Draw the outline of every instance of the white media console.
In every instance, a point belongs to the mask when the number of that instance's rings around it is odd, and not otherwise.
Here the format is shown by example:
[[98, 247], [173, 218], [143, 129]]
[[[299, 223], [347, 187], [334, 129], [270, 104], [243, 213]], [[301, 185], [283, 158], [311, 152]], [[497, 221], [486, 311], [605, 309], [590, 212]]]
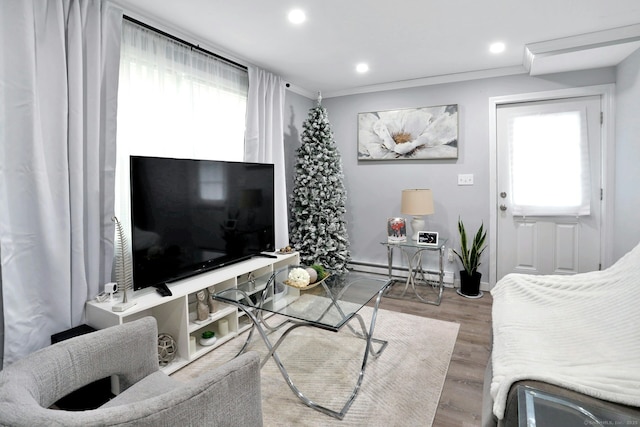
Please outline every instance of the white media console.
[[[112, 306], [121, 301], [122, 296], [116, 296], [113, 301], [98, 302], [94, 300], [86, 302], [86, 323], [94, 328], [101, 329], [131, 321], [147, 316], [155, 316], [158, 326], [158, 332], [171, 335], [175, 340], [177, 347], [176, 357], [172, 362], [161, 369], [168, 374], [177, 370], [233, 338], [250, 327], [252, 323], [243, 312], [234, 307], [219, 303], [214, 313], [204, 322], [197, 321], [196, 306], [196, 292], [214, 286], [216, 292], [237, 286], [248, 281], [249, 274], [253, 273], [253, 277], [264, 277], [269, 273], [286, 266], [299, 264], [299, 253], [275, 254], [276, 258], [257, 257], [168, 284], [173, 296], [162, 297], [152, 287], [133, 292], [134, 306], [123, 312], [112, 312]], [[204, 330], [213, 330], [218, 339], [212, 346], [201, 346], [197, 341]], [[222, 335], [220, 324], [226, 324], [227, 333]], [[191, 336], [195, 338], [196, 345], [191, 344]], [[260, 284], [256, 283], [256, 293], [260, 290]]]

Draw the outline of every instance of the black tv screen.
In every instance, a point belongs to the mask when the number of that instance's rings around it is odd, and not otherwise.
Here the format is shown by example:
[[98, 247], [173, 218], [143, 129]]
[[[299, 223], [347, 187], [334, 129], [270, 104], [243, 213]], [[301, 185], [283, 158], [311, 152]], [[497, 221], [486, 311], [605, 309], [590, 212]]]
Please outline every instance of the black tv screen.
[[163, 284], [246, 259], [266, 251], [274, 251], [274, 167], [270, 164], [131, 156], [130, 161], [132, 250], [134, 289]]

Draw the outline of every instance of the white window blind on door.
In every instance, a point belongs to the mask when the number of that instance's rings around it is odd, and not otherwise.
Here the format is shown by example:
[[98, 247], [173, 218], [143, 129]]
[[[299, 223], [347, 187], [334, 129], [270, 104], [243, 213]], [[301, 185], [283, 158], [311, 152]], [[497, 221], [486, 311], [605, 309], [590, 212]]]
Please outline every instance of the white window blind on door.
[[509, 193], [511, 198], [512, 214], [518, 216], [581, 216], [590, 214], [590, 178], [588, 140], [586, 121], [586, 108], [574, 108], [566, 104], [555, 106], [540, 106], [520, 107], [509, 116], [508, 125], [509, 154], [511, 174], [511, 188]]

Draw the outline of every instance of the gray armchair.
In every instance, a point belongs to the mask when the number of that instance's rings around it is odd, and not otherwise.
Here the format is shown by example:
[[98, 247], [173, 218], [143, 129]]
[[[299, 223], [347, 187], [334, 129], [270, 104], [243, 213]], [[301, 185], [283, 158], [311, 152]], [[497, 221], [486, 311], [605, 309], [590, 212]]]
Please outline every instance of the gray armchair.
[[[247, 353], [187, 383], [177, 381], [159, 370], [157, 352], [157, 326], [154, 317], [146, 317], [139, 320], [90, 333], [66, 340], [37, 351], [0, 371], [0, 425], [19, 426], [53, 425], [68, 426], [262, 426], [259, 357], [254, 353]], [[122, 392], [99, 408], [82, 411], [68, 411], [49, 409], [53, 403], [80, 387], [111, 375], [117, 375]]]

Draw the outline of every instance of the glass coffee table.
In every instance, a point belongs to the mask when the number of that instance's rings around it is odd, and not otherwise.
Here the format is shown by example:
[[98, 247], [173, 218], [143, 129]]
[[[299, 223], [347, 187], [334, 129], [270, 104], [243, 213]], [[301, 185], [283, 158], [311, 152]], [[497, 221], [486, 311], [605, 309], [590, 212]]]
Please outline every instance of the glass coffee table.
[[[339, 275], [332, 275], [320, 282], [301, 289], [286, 284], [289, 273], [295, 266], [288, 266], [265, 276], [253, 279], [234, 288], [223, 290], [211, 296], [217, 300], [235, 306], [244, 312], [252, 322], [252, 327], [243, 346], [238, 354], [244, 352], [254, 333], [258, 332], [269, 352], [262, 361], [262, 367], [272, 357], [285, 380], [295, 395], [311, 408], [339, 419], [343, 419], [357, 395], [361, 385], [369, 356], [376, 358], [386, 349], [387, 342], [373, 337], [380, 300], [391, 281], [384, 279], [378, 279], [361, 273], [349, 272]], [[292, 331], [300, 327], [314, 327], [334, 332], [338, 332], [346, 326], [355, 336], [366, 341], [364, 352], [355, 387], [341, 409], [333, 410], [313, 402], [293, 382], [277, 352], [279, 346], [289, 335]], [[362, 307], [374, 299], [373, 310], [368, 328], [363, 318], [359, 313]], [[270, 333], [277, 330], [283, 330], [282, 336], [274, 343], [270, 338]], [[271, 314], [281, 315], [279, 324], [270, 325]], [[352, 325], [352, 320], [357, 320], [356, 325]]]

